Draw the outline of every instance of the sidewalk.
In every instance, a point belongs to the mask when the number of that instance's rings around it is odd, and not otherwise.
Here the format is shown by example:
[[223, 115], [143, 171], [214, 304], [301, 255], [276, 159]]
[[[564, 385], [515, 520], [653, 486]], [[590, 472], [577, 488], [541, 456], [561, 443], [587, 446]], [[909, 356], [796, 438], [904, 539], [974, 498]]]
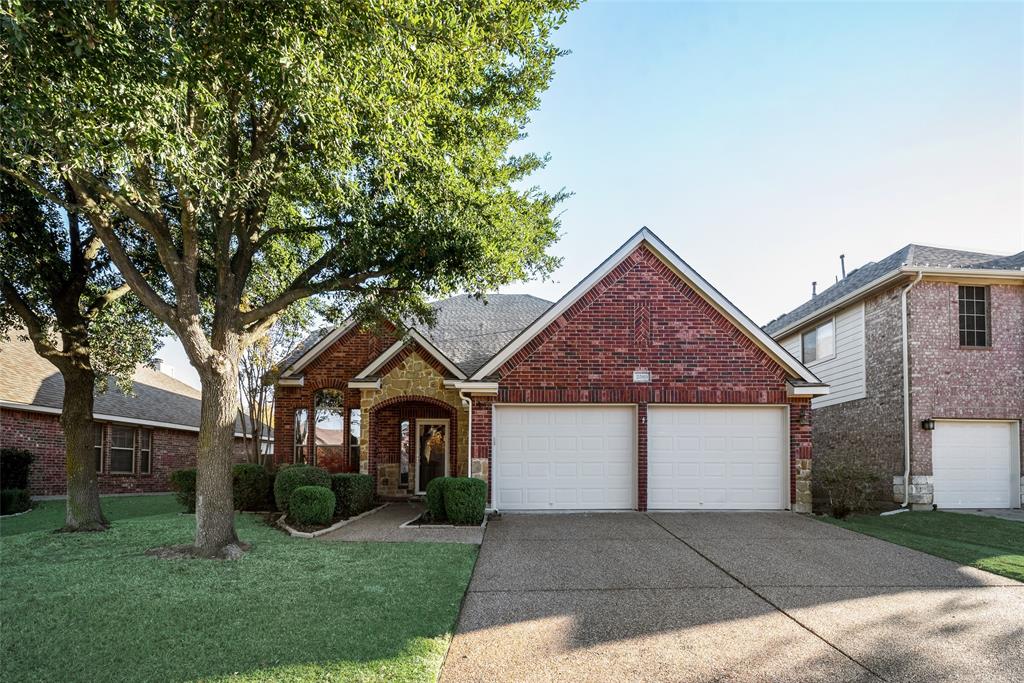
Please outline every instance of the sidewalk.
[[321, 536], [316, 540], [329, 541], [421, 542], [481, 544], [484, 529], [477, 527], [439, 528], [419, 528], [415, 527], [399, 528], [402, 524], [416, 518], [424, 509], [424, 505], [417, 503], [392, 503], [383, 509], [356, 521], [334, 532]]

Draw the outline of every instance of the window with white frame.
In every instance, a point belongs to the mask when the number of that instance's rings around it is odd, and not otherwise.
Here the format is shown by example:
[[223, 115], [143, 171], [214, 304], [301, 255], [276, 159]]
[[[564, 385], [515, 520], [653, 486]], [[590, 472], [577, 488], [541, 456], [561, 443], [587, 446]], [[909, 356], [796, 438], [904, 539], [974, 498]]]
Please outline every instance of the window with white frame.
[[142, 474], [150, 474], [152, 466], [152, 430], [146, 429], [137, 429], [138, 453], [138, 471]]
[[835, 355], [835, 319], [830, 319], [803, 333], [802, 338], [802, 362], [807, 363], [828, 359]]
[[103, 467], [104, 425], [101, 423], [93, 423], [94, 441], [95, 468], [97, 473], [103, 472]]
[[307, 409], [303, 408], [295, 411], [294, 416], [294, 439], [293, 462], [298, 463], [305, 463], [308, 435], [308, 426], [309, 414]]
[[134, 474], [135, 437], [137, 431], [131, 427], [112, 425], [111, 432], [109, 471], [115, 474]]

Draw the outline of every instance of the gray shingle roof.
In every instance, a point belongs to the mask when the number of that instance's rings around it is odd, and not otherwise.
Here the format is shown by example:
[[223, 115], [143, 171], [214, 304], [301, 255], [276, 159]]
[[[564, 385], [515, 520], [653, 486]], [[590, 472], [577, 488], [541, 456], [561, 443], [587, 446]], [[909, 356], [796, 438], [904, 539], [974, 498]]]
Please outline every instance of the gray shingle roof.
[[1024, 266], [1024, 252], [1009, 256], [1005, 256], [935, 247], [915, 244], [909, 244], [878, 262], [871, 262], [849, 273], [847, 277], [789, 312], [766, 324], [763, 328], [769, 335], [774, 335], [791, 324], [827, 307], [847, 295], [886, 276], [904, 266], [975, 269], [1019, 269]]
[[[460, 295], [432, 303], [436, 318], [434, 326], [412, 325], [468, 376], [474, 372], [551, 306], [551, 302], [529, 295], [490, 294], [484, 300], [468, 295]], [[312, 332], [290, 352], [280, 366], [287, 368], [336, 328], [326, 327]]]
[[434, 327], [417, 326], [418, 330], [468, 376], [477, 370], [518, 334], [546, 311], [553, 303], [530, 295], [491, 294], [486, 299], [480, 300], [468, 295], [455, 296], [432, 304], [436, 312], [436, 321]]
[[[94, 412], [97, 414], [198, 428], [200, 423], [201, 391], [144, 365], [136, 369], [133, 380], [133, 395], [125, 395], [110, 379], [108, 389], [95, 395]], [[6, 340], [0, 336], [0, 401], [57, 409], [62, 407], [64, 385], [62, 377], [55, 367], [36, 354], [32, 345], [20, 331], [13, 331]]]

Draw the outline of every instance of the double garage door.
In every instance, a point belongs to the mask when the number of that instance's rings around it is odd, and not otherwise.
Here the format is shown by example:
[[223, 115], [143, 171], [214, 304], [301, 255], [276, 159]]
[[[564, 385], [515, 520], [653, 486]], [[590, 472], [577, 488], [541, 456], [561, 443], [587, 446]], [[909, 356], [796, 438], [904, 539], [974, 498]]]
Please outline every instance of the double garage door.
[[[496, 406], [494, 412], [494, 506], [504, 510], [599, 510], [636, 508], [636, 414], [633, 406]], [[653, 509], [780, 509], [786, 507], [788, 449], [785, 440], [785, 409], [775, 406], [755, 407], [651, 406], [648, 411], [648, 508]]]

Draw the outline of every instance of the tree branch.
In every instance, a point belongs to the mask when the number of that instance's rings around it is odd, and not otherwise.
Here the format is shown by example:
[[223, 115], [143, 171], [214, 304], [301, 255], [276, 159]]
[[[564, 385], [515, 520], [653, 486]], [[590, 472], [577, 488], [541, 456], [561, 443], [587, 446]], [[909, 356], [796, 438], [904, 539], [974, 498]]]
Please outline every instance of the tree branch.
[[18, 316], [24, 323], [37, 354], [55, 365], [64, 360], [64, 355], [52, 345], [48, 337], [42, 321], [29, 304], [23, 298], [20, 293], [6, 277], [0, 277], [0, 292]]

